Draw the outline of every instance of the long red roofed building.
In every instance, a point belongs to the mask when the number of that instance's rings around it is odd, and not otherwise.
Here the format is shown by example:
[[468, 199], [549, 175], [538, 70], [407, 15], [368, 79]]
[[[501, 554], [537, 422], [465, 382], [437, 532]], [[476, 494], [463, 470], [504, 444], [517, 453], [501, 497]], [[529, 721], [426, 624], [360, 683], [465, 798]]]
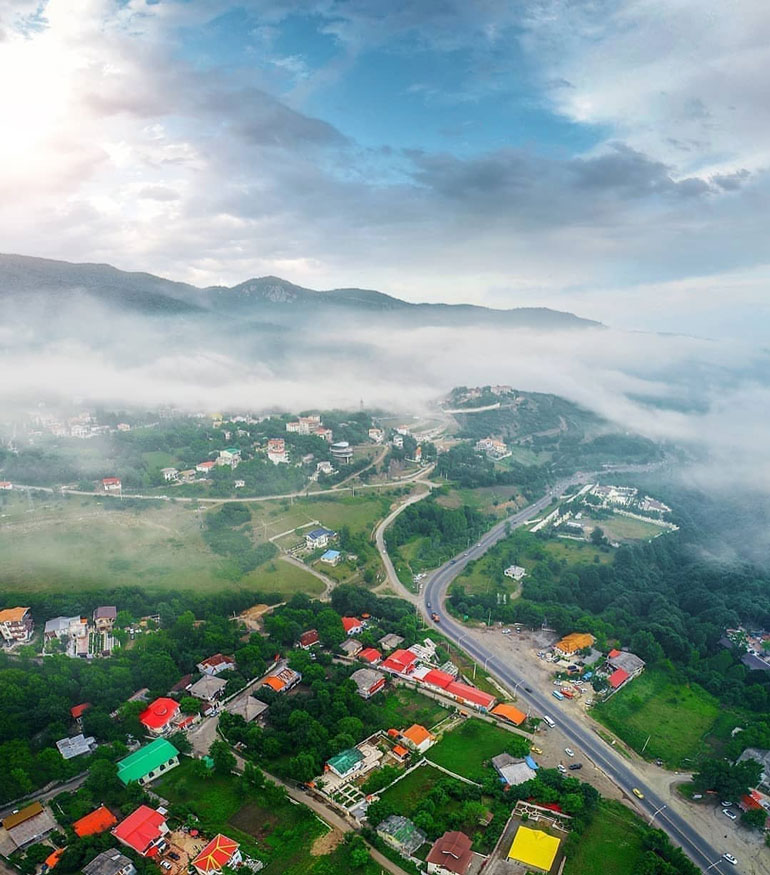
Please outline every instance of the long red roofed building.
[[408, 674], [413, 670], [418, 657], [412, 651], [400, 649], [395, 651], [385, 660], [381, 663], [380, 668], [395, 674]]
[[443, 689], [449, 695], [467, 704], [487, 712], [494, 705], [496, 701], [495, 697], [480, 690], [472, 686], [457, 681], [453, 681]]

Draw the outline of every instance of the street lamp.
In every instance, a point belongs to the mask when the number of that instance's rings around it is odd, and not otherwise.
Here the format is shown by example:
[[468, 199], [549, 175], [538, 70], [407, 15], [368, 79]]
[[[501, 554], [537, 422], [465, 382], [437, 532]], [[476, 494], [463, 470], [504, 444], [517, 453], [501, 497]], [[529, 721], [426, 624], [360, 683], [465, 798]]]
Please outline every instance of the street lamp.
[[649, 825], [652, 826], [654, 820], [657, 815], [666, 808], [667, 808], [667, 804], [664, 804], [658, 808], [652, 815], [649, 822]]

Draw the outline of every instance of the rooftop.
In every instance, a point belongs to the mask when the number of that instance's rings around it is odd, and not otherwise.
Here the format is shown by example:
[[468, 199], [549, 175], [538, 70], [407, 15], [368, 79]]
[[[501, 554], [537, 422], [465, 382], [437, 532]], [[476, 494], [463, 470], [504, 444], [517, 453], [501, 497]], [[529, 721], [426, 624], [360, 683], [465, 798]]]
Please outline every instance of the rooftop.
[[394, 815], [388, 817], [377, 826], [377, 832], [390, 836], [407, 854], [412, 855], [427, 839], [426, 834], [419, 830], [412, 821], [401, 815]]
[[117, 824], [117, 819], [108, 808], [101, 804], [97, 809], [81, 818], [73, 823], [72, 827], [75, 833], [80, 837], [88, 836], [98, 834], [111, 828]]
[[218, 872], [229, 863], [234, 854], [238, 851], [239, 847], [238, 843], [222, 834], [217, 834], [192, 861], [192, 865], [200, 871], [205, 872]]
[[358, 763], [364, 760], [363, 754], [356, 748], [350, 748], [341, 752], [328, 760], [327, 764], [336, 771], [343, 774], [349, 771]]
[[426, 858], [426, 862], [436, 864], [451, 872], [464, 875], [470, 864], [472, 855], [471, 848], [471, 839], [463, 833], [456, 832], [445, 832], [433, 845]]
[[414, 724], [400, 734], [406, 739], [416, 746], [419, 746], [427, 740], [433, 739], [433, 735], [423, 726], [419, 724]]
[[131, 865], [131, 860], [115, 849], [110, 849], [99, 854], [90, 862], [84, 866], [82, 870], [85, 875], [115, 875], [126, 867]]
[[550, 871], [559, 848], [560, 843], [559, 839], [539, 830], [535, 830], [521, 825], [517, 832], [508, 855], [509, 858], [518, 861], [546, 872]]
[[521, 725], [526, 719], [526, 714], [511, 704], [504, 703], [500, 703], [493, 708], [491, 713], [501, 717], [516, 725]]
[[18, 622], [22, 621], [29, 610], [28, 607], [14, 607], [0, 610], [0, 623], [9, 622]]
[[162, 764], [177, 756], [179, 752], [167, 739], [157, 739], [140, 748], [118, 762], [118, 777], [125, 785], [134, 780], [139, 780]]
[[157, 840], [163, 833], [163, 827], [165, 823], [165, 816], [160, 812], [145, 805], [141, 805], [113, 829], [113, 834], [127, 845], [142, 855], [151, 843]]
[[160, 697], [152, 702], [139, 716], [140, 722], [145, 726], [151, 729], [160, 729], [164, 727], [173, 720], [179, 711], [179, 705], [175, 700], [164, 697]]

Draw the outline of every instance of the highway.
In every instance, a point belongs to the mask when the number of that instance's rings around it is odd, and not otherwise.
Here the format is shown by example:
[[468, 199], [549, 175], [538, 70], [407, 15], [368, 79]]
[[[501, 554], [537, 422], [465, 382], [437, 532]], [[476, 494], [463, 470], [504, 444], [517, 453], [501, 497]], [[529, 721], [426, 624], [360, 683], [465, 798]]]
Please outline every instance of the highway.
[[[441, 632], [465, 651], [529, 707], [531, 712], [551, 717], [572, 746], [584, 753], [628, 796], [646, 817], [647, 823], [654, 817], [654, 825], [664, 830], [673, 839], [703, 871], [740, 873], [741, 867], [730, 864], [682, 817], [672, 809], [637, 777], [623, 758], [564, 709], [558, 701], [534, 689], [525, 688], [528, 679], [513, 670], [490, 652], [474, 635], [472, 629], [455, 621], [445, 610], [444, 601], [449, 585], [463, 570], [467, 563], [478, 558], [506, 535], [506, 522], [514, 528], [535, 517], [551, 503], [552, 499], [559, 496], [568, 484], [576, 482], [577, 478], [573, 477], [554, 486], [546, 495], [523, 510], [494, 526], [477, 544], [440, 567], [429, 576], [418, 599], [418, 605], [429, 621], [431, 612], [439, 615]], [[642, 801], [632, 796], [632, 788], [637, 788], [645, 795]]]

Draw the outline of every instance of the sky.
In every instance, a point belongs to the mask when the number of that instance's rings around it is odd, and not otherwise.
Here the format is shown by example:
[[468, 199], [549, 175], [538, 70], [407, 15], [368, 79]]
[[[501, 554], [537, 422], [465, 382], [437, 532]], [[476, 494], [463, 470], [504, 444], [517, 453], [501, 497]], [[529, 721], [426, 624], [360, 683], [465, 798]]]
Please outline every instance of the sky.
[[764, 0], [473, 0], [262, 0], [241, 4], [217, 0], [0, 0], [0, 239], [5, 252], [111, 264], [205, 285], [274, 274], [313, 288], [372, 287], [415, 301], [464, 301], [498, 307], [549, 305], [627, 329], [662, 331], [766, 344], [770, 322], [768, 212], [770, 149], [770, 8]]

